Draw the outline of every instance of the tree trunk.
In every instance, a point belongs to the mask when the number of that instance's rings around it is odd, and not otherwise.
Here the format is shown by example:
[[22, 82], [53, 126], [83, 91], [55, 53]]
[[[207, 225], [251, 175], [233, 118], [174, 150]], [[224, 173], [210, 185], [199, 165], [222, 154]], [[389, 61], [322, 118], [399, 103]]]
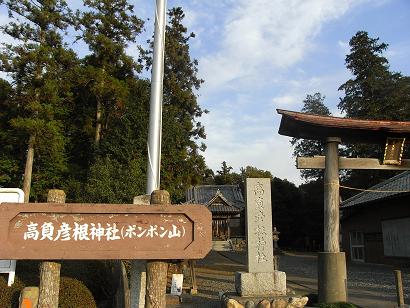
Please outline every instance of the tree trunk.
[[42, 262], [40, 265], [40, 286], [39, 301], [38, 308], [58, 308], [59, 293], [60, 281], [60, 272], [61, 264], [56, 262]]
[[[151, 260], [147, 262], [147, 268], [146, 291], [146, 308], [161, 308], [166, 307], [166, 290], [167, 280], [168, 262]], [[151, 195], [151, 204], [170, 204], [170, 197], [168, 192], [164, 190], [155, 190]]]
[[96, 120], [95, 139], [95, 144], [98, 145], [100, 141], [101, 137], [101, 129], [102, 125], [101, 123], [102, 109], [102, 105], [100, 100], [101, 99], [97, 97], [96, 116]]
[[27, 203], [29, 202], [30, 193], [32, 176], [32, 172], [34, 156], [34, 145], [35, 139], [34, 135], [31, 135], [29, 139], [28, 148], [25, 167], [23, 186], [24, 198], [24, 202]]
[[[40, 274], [39, 301], [38, 308], [58, 308], [59, 297], [60, 277], [60, 272], [61, 264], [57, 262], [51, 262], [45, 261], [40, 264]], [[61, 190], [53, 189], [48, 192], [47, 202], [52, 203], [65, 203], [65, 193]]]

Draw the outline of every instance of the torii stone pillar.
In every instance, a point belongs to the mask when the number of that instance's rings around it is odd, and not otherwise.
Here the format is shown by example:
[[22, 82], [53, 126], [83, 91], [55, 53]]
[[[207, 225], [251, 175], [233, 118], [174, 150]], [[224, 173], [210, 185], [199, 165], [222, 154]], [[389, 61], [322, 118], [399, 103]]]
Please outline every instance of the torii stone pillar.
[[347, 279], [345, 253], [340, 251], [339, 236], [339, 228], [340, 224], [339, 217], [339, 169], [338, 144], [342, 141], [337, 137], [329, 137], [326, 139], [325, 152], [324, 198], [324, 252], [319, 253], [318, 264], [318, 288], [319, 302], [331, 303], [332, 302], [345, 302], [347, 299]]
[[[324, 252], [319, 254], [318, 282], [319, 302], [332, 303], [340, 301], [346, 301], [346, 279], [347, 281], [345, 255], [339, 251], [339, 169], [403, 170], [410, 170], [410, 160], [401, 159], [402, 149], [405, 139], [410, 140], [410, 121], [405, 122], [356, 119], [324, 116], [277, 109], [278, 113], [282, 115], [281, 123], [279, 129], [279, 134], [292, 137], [314, 140], [326, 140], [325, 152], [326, 156], [304, 157], [297, 157], [297, 169], [325, 169], [324, 192]], [[381, 161], [376, 158], [354, 158], [338, 157], [338, 144], [342, 141], [348, 143], [387, 144], [385, 153], [389, 162]], [[394, 151], [395, 142], [389, 144], [389, 139], [396, 139], [397, 146], [401, 146], [401, 151]]]

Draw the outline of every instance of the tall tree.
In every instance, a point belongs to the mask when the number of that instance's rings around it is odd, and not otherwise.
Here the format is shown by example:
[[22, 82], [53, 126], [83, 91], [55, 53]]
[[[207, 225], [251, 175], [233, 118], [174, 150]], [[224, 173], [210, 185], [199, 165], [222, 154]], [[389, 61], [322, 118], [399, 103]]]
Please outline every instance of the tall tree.
[[[140, 127], [147, 121], [143, 120], [146, 115], [144, 108], [146, 103], [145, 97], [139, 97], [140, 93], [138, 89], [140, 83], [136, 81], [136, 73], [141, 70], [141, 66], [130, 56], [125, 52], [128, 45], [135, 42], [143, 27], [143, 21], [134, 14], [134, 7], [126, 0], [84, 0], [84, 10], [75, 12], [76, 19], [77, 40], [82, 40], [88, 47], [91, 53], [82, 60], [82, 64], [78, 72], [75, 95], [74, 123], [71, 127], [73, 139], [70, 149], [70, 179], [67, 187], [69, 199], [101, 202], [108, 200], [106, 196], [90, 193], [91, 183], [96, 183], [100, 186], [118, 193], [116, 203], [123, 199], [121, 190], [113, 180], [129, 176], [125, 170], [130, 167], [129, 171], [136, 170], [136, 161], [141, 161], [140, 155], [131, 158], [133, 151], [130, 146], [135, 146], [136, 140], [132, 139], [136, 135], [141, 136]], [[111, 162], [119, 168], [107, 168], [107, 162]], [[135, 147], [139, 149], [145, 149], [145, 141]], [[132, 198], [131, 186], [127, 186], [128, 197]], [[98, 175], [111, 172], [110, 176], [104, 177]], [[126, 150], [123, 154], [119, 149]], [[134, 134], [133, 129], [138, 133]], [[129, 121], [138, 121], [133, 123]]]
[[99, 155], [92, 164], [89, 172], [83, 200], [95, 202], [120, 203], [127, 203], [131, 202], [133, 196], [144, 194], [145, 190], [145, 176], [147, 162], [146, 157], [146, 150], [147, 132], [149, 112], [149, 97], [150, 93], [149, 82], [146, 80], [136, 80], [129, 82], [130, 94], [124, 105], [124, 110], [121, 116], [113, 119], [110, 129], [106, 131], [105, 137], [101, 141], [99, 149]]
[[304, 209], [300, 191], [293, 183], [274, 177], [271, 182], [272, 213], [272, 224], [281, 232], [280, 239], [280, 245], [286, 247], [300, 247], [304, 244], [301, 243], [306, 231], [304, 227], [305, 223], [304, 215]]
[[136, 71], [141, 69], [132, 58], [126, 54], [125, 50], [129, 43], [135, 42], [137, 35], [141, 32], [143, 25], [143, 21], [133, 14], [133, 6], [129, 4], [127, 0], [84, 0], [84, 4], [89, 10], [85, 12], [77, 12], [77, 24], [76, 29], [80, 31], [78, 38], [83, 40], [88, 46], [92, 54], [85, 59], [86, 69], [84, 73], [86, 77], [84, 83], [87, 87], [88, 96], [84, 99], [95, 103], [95, 126], [94, 141], [97, 146], [99, 144], [104, 131], [107, 127], [112, 115], [118, 112], [123, 106], [128, 93], [124, 80], [128, 78], [133, 78]]
[[[184, 197], [184, 191], [190, 185], [198, 184], [205, 177], [206, 167], [203, 157], [200, 152], [205, 150], [205, 145], [200, 141], [206, 137], [204, 127], [198, 120], [205, 111], [199, 106], [196, 94], [203, 82], [198, 76], [197, 60], [191, 59], [189, 49], [189, 41], [196, 36], [192, 33], [189, 33], [183, 22], [185, 15], [181, 7], [168, 10], [169, 23], [166, 27], [164, 78], [163, 119], [161, 185], [169, 191], [174, 201], [182, 201]], [[152, 61], [152, 50], [142, 50], [141, 62], [145, 62], [146, 67], [150, 68]]]
[[217, 185], [226, 185], [239, 184], [241, 181], [241, 175], [231, 171], [234, 169], [232, 167], [228, 165], [226, 161], [221, 162], [221, 169], [216, 171], [216, 175], [214, 177], [214, 183]]
[[15, 117], [16, 109], [14, 105], [9, 101], [12, 94], [12, 87], [6, 80], [0, 79], [0, 157], [0, 186], [11, 187], [18, 187], [19, 183], [18, 178], [19, 180], [19, 157], [23, 151], [21, 147], [21, 143], [19, 141], [19, 137], [10, 125], [10, 119]]
[[[344, 91], [345, 95], [340, 101], [338, 106], [340, 110], [346, 113], [346, 117], [364, 119], [387, 120], [408, 120], [410, 117], [410, 78], [389, 70], [389, 64], [387, 59], [383, 54], [389, 46], [385, 43], [379, 42], [379, 38], [371, 38], [366, 31], [358, 31], [351, 39], [349, 43], [350, 47], [350, 52], [346, 57], [346, 66], [351, 72], [353, 77], [340, 86], [339, 90]], [[370, 186], [376, 184], [382, 180], [392, 176], [395, 173], [383, 171], [356, 170], [348, 172], [345, 179], [350, 185], [359, 187]], [[382, 158], [383, 154], [384, 144], [376, 145], [372, 145], [354, 144], [346, 147], [347, 155], [355, 157], [373, 157]]]
[[[14, 45], [4, 44], [0, 57], [0, 70], [7, 72], [13, 80], [13, 95], [11, 99], [17, 110], [17, 115], [9, 121], [13, 129], [22, 133], [27, 141], [27, 155], [25, 167], [23, 188], [27, 202], [29, 198], [33, 168], [33, 161], [36, 157], [33, 187], [36, 199], [40, 198], [46, 189], [61, 185], [63, 175], [67, 168], [65, 150], [66, 141], [62, 121], [69, 108], [70, 94], [67, 74], [75, 64], [75, 55], [63, 43], [61, 34], [66, 30], [70, 23], [70, 12], [65, 1], [61, 0], [39, 1], [30, 1], [26, 0], [16, 1], [3, 1], [9, 12], [9, 16], [14, 20], [1, 29], [18, 42]], [[36, 148], [36, 156], [34, 152]]]
[[[292, 138], [291, 144], [294, 148], [293, 155], [294, 157], [303, 156], [307, 156], [324, 155], [324, 142], [319, 140], [312, 140], [296, 138]], [[324, 103], [325, 97], [320, 93], [316, 93], [312, 95], [307, 95], [303, 102], [304, 104], [301, 110], [301, 112], [312, 114], [327, 116], [330, 116], [331, 114], [328, 108]], [[323, 177], [323, 171], [319, 170], [309, 169], [301, 169], [301, 176], [305, 181], [311, 180], [315, 180]]]
[[363, 31], [358, 31], [351, 39], [349, 43], [350, 47], [350, 54], [347, 55], [345, 60], [346, 66], [354, 76], [339, 87], [339, 90], [344, 91], [345, 95], [340, 101], [338, 107], [350, 118], [390, 120], [401, 120], [408, 119], [410, 115], [410, 111], [409, 96], [410, 92], [409, 78], [403, 76], [399, 73], [389, 71], [389, 64], [387, 59], [382, 55], [387, 49], [389, 44], [379, 42], [379, 38], [373, 38], [369, 37], [367, 32]]

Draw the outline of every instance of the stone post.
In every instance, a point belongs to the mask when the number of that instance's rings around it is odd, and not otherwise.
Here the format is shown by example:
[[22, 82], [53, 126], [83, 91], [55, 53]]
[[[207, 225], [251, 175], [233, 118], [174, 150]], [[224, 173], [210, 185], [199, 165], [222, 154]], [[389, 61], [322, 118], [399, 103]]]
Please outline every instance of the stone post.
[[[145, 308], [146, 274], [146, 260], [132, 260], [131, 264], [130, 283], [130, 296], [131, 308]], [[133, 204], [150, 205], [150, 195], [141, 195], [139, 196], [135, 196], [133, 200]]]
[[[60, 273], [61, 263], [45, 261], [40, 264], [40, 278], [39, 295], [38, 308], [58, 308], [59, 297], [60, 277]], [[49, 190], [47, 200], [48, 203], [65, 203], [66, 196], [63, 190], [51, 189], [53, 190]]]
[[247, 201], [246, 208], [246, 222], [248, 255], [248, 272], [236, 272], [235, 279], [235, 286], [237, 293], [241, 296], [255, 296], [286, 295], [286, 277], [285, 273], [274, 270], [273, 244], [272, 241], [272, 222], [271, 199], [270, 178], [246, 178], [246, 197]]
[[340, 200], [339, 193], [339, 167], [338, 144], [342, 141], [338, 137], [330, 137], [326, 139], [325, 150], [325, 164], [324, 187], [324, 252], [319, 253], [318, 260], [318, 288], [319, 302], [329, 303], [340, 302], [345, 302], [347, 299], [347, 280], [345, 254], [340, 252], [339, 239], [339, 204]]
[[[161, 308], [166, 307], [166, 291], [167, 279], [168, 263], [163, 261], [149, 260], [147, 261], [146, 296], [146, 308]], [[154, 205], [170, 204], [170, 196], [168, 192], [164, 190], [154, 190], [151, 195], [151, 204]]]

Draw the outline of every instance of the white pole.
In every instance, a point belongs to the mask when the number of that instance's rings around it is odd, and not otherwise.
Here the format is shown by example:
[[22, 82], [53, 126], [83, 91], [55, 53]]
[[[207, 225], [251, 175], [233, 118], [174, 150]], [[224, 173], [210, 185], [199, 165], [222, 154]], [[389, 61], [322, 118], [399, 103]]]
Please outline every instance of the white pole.
[[163, 86], [164, 64], [165, 38], [166, 12], [166, 0], [156, 0], [155, 21], [153, 59], [151, 79], [150, 113], [148, 141], [148, 157], [146, 194], [150, 195], [155, 190], [159, 189], [160, 185], [160, 173], [161, 151], [162, 119], [162, 108]]
[[[155, 190], [159, 189], [160, 185], [161, 138], [162, 132], [162, 108], [163, 86], [164, 64], [165, 38], [166, 12], [166, 0], [156, 0], [155, 21], [154, 39], [153, 60], [151, 76], [150, 113], [149, 121], [148, 144], [148, 155], [147, 178], [146, 194], [149, 195]], [[138, 260], [133, 260], [132, 264], [130, 284], [130, 304], [131, 308], [145, 308], [146, 274], [145, 269], [146, 265], [146, 261]]]

